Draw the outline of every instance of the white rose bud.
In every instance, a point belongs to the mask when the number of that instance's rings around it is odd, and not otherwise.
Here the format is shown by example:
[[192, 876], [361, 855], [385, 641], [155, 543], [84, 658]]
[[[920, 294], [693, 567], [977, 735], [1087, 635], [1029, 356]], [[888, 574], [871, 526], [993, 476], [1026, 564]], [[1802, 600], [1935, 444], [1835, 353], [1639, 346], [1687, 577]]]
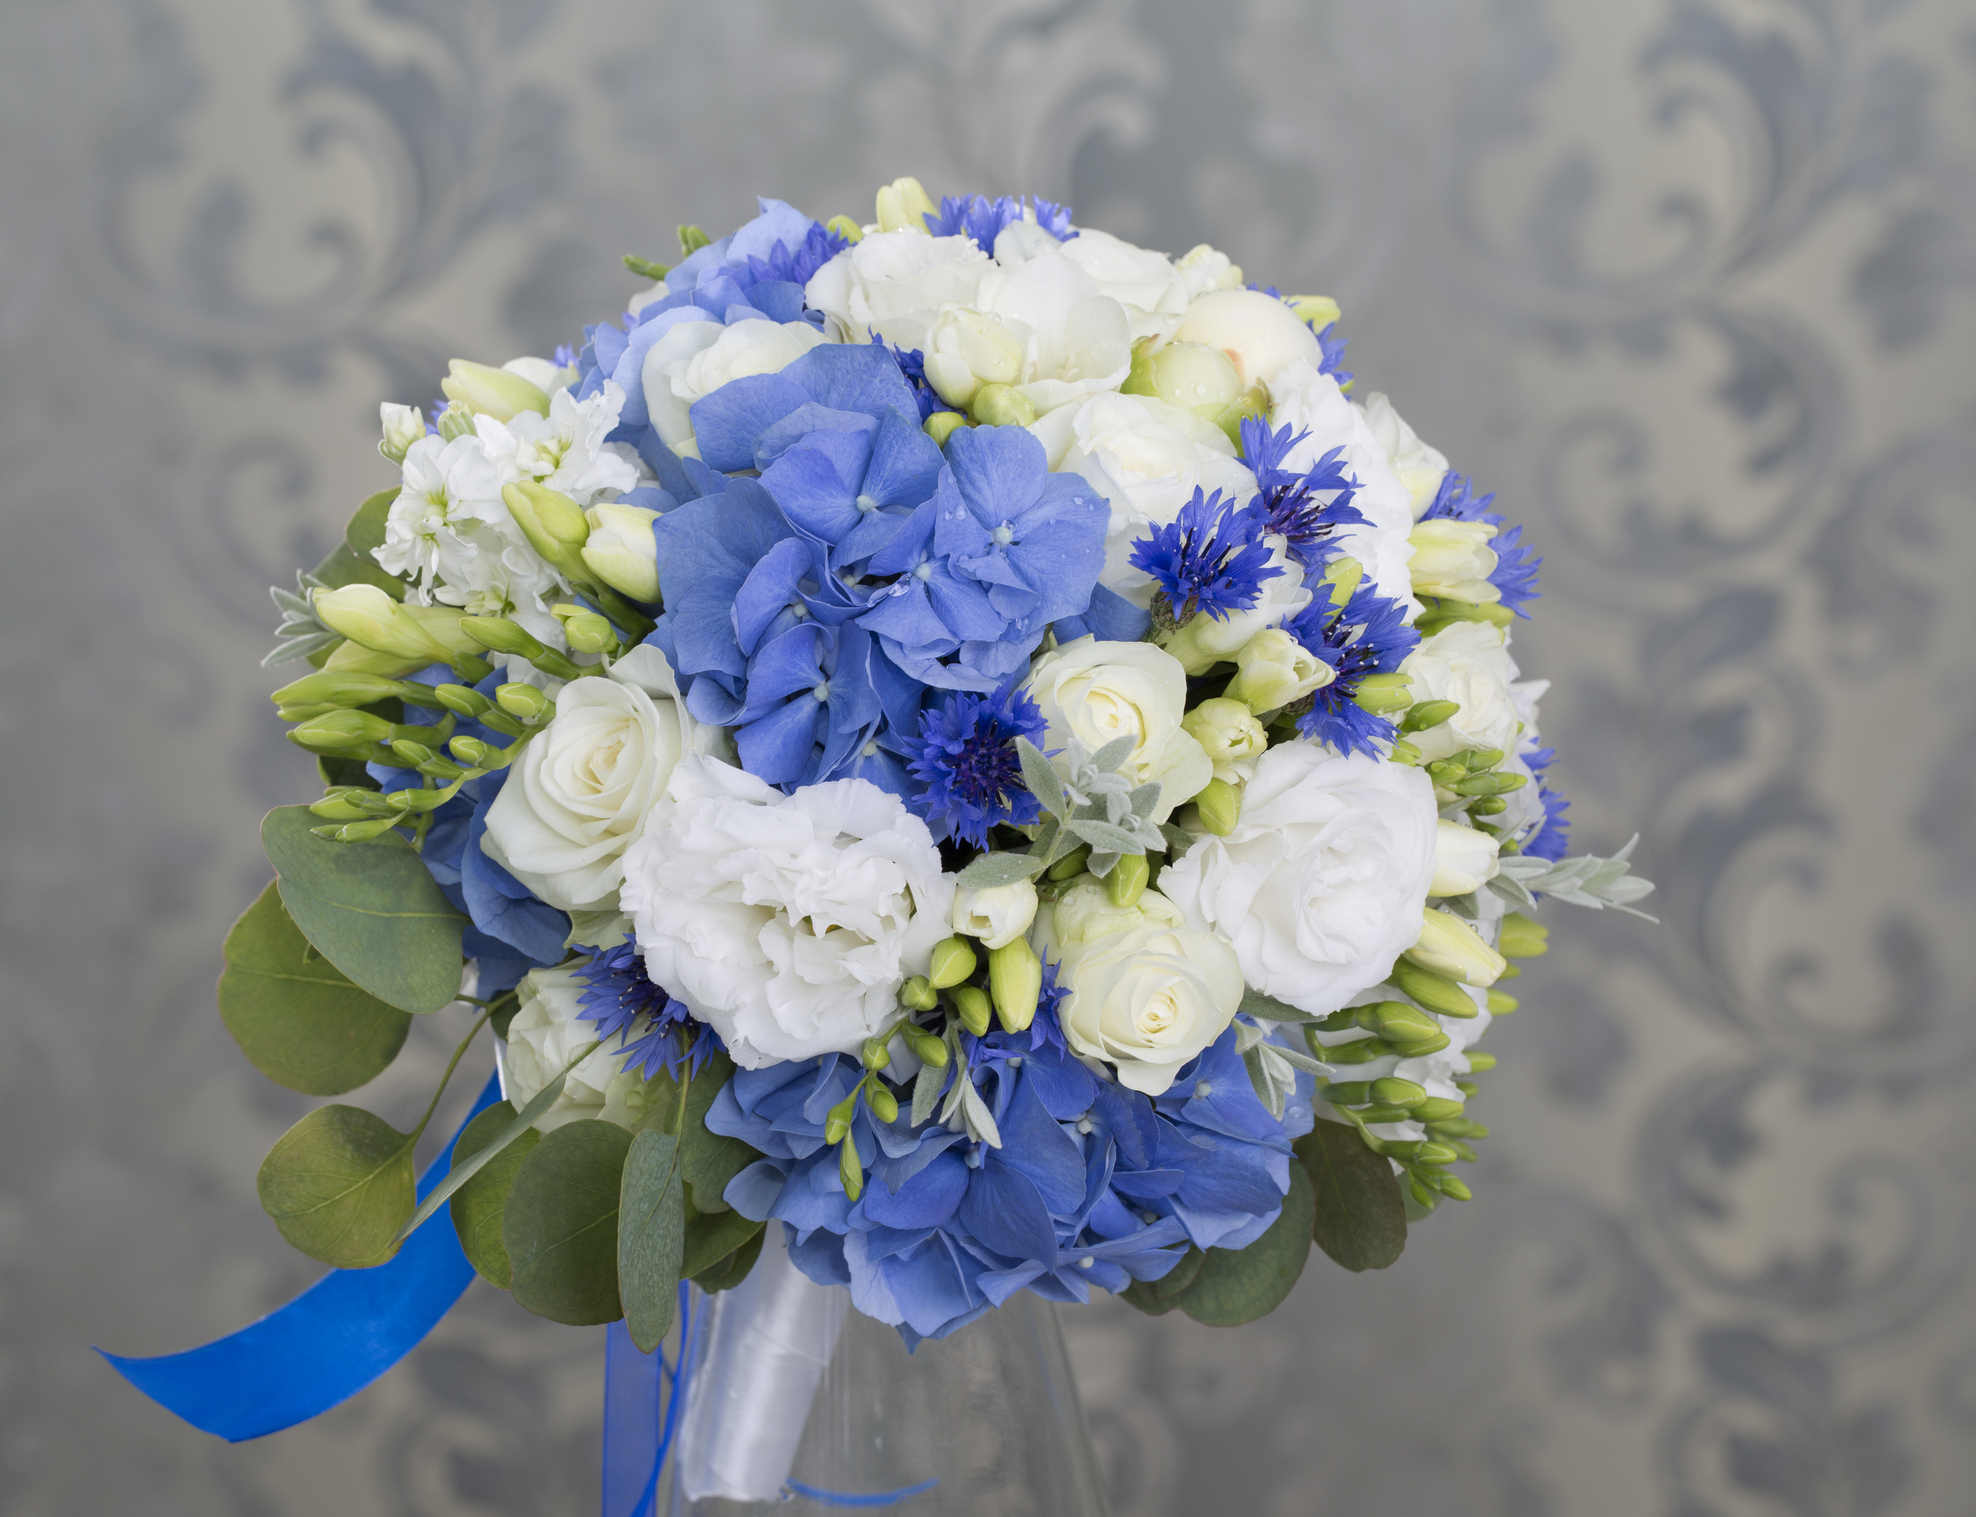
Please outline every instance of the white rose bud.
[[1237, 700], [1217, 696], [1203, 702], [1187, 715], [1182, 725], [1201, 745], [1213, 765], [1214, 778], [1232, 784], [1245, 782], [1254, 772], [1255, 762], [1268, 746], [1267, 734], [1248, 706]]
[[1176, 659], [1150, 643], [1103, 642], [1087, 635], [1036, 659], [1026, 687], [1049, 725], [1042, 748], [1063, 751], [1055, 762], [1068, 779], [1072, 757], [1068, 750], [1073, 738], [1090, 755], [1129, 732], [1138, 740], [1118, 770], [1136, 785], [1157, 780], [1163, 788], [1150, 820], [1161, 823], [1213, 778], [1212, 764], [1199, 742], [1181, 726], [1186, 708], [1186, 676]]
[[1473, 928], [1450, 913], [1429, 907], [1423, 909], [1422, 931], [1416, 943], [1405, 951], [1405, 958], [1421, 967], [1479, 988], [1492, 986], [1508, 966], [1504, 957], [1482, 940]]
[[1500, 590], [1488, 580], [1498, 564], [1498, 555], [1485, 545], [1499, 530], [1491, 524], [1439, 518], [1415, 524], [1409, 538], [1414, 551], [1410, 566], [1413, 594], [1478, 603], [1499, 602]]
[[636, 601], [652, 604], [659, 599], [655, 538], [651, 526], [661, 514], [651, 509], [612, 503], [590, 507], [586, 514], [592, 531], [580, 550], [583, 561], [604, 584]]
[[1204, 343], [1226, 352], [1234, 362], [1243, 388], [1259, 383], [1267, 385], [1288, 366], [1301, 360], [1315, 367], [1322, 361], [1322, 350], [1314, 334], [1288, 305], [1264, 292], [1228, 288], [1204, 294], [1193, 301], [1172, 340]]
[[1238, 672], [1227, 688], [1228, 696], [1247, 705], [1252, 711], [1265, 712], [1280, 709], [1329, 684], [1336, 673], [1286, 631], [1275, 628], [1256, 633], [1235, 656]]
[[1460, 750], [1471, 748], [1513, 750], [1520, 723], [1510, 686], [1518, 672], [1506, 649], [1501, 630], [1484, 622], [1454, 622], [1425, 640], [1403, 661], [1398, 672], [1408, 677], [1415, 702], [1453, 700], [1460, 709], [1446, 722], [1407, 737], [1426, 761], [1444, 758]]
[[979, 889], [962, 886], [957, 889], [950, 919], [955, 932], [981, 940], [984, 949], [993, 950], [1004, 946], [1029, 931], [1038, 909], [1038, 894], [1032, 881], [1025, 879], [1008, 885]]
[[503, 369], [456, 359], [451, 361], [449, 374], [441, 383], [442, 392], [451, 400], [465, 404], [475, 415], [487, 415], [504, 422], [525, 410], [547, 417], [551, 401], [545, 391], [521, 376]]
[[388, 460], [400, 464], [412, 445], [427, 435], [424, 415], [415, 407], [386, 402], [379, 407], [383, 434], [379, 452]]
[[[579, 1019], [585, 985], [573, 969], [554, 968], [533, 970], [517, 986], [519, 1005], [507, 1032], [505, 1065], [508, 1093], [515, 1107], [523, 1107], [543, 1090], [585, 1045], [596, 1040], [595, 1023]], [[634, 1130], [646, 1115], [641, 1099], [646, 1081], [619, 1068], [623, 1034], [612, 1045], [597, 1048], [563, 1077], [561, 1094], [534, 1126], [543, 1133], [577, 1120], [599, 1118]]]
[[1457, 822], [1442, 820], [1437, 825], [1434, 875], [1427, 894], [1434, 897], [1460, 896], [1476, 890], [1499, 872], [1499, 844], [1490, 834]]
[[1025, 345], [999, 320], [978, 310], [952, 305], [939, 316], [928, 333], [924, 361], [926, 380], [950, 405], [965, 410], [983, 384], [1016, 385], [1023, 380]]
[[1116, 907], [1100, 883], [1074, 885], [1037, 924], [1038, 948], [1059, 963], [1058, 984], [1069, 992], [1057, 1008], [1067, 1043], [1075, 1054], [1113, 1063], [1122, 1086], [1153, 1096], [1166, 1092], [1181, 1066], [1212, 1044], [1231, 1024], [1243, 994], [1243, 976], [1233, 946], [1213, 933], [1189, 929], [1175, 905], [1156, 891], [1146, 891], [1132, 907]]

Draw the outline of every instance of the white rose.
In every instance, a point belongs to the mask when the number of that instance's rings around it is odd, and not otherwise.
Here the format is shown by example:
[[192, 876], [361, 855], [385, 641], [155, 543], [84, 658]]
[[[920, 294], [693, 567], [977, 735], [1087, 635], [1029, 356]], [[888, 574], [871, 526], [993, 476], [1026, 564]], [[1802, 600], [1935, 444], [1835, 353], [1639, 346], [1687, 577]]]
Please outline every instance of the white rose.
[[1073, 739], [1088, 756], [1124, 734], [1132, 733], [1138, 741], [1118, 770], [1136, 785], [1157, 780], [1163, 788], [1150, 820], [1163, 823], [1174, 809], [1197, 794], [1213, 778], [1212, 763], [1198, 741], [1181, 726], [1186, 710], [1186, 676], [1177, 661], [1153, 644], [1106, 642], [1087, 635], [1041, 656], [1034, 663], [1025, 687], [1048, 724], [1043, 750], [1063, 750], [1053, 762], [1068, 778], [1073, 754], [1068, 750]]
[[1438, 518], [1417, 523], [1409, 537], [1414, 554], [1409, 567], [1413, 594], [1478, 603], [1494, 603], [1501, 599], [1499, 589], [1488, 579], [1499, 563], [1496, 553], [1485, 545], [1497, 534], [1497, 527], [1487, 523]]
[[941, 310], [950, 305], [973, 305], [979, 280], [994, 266], [969, 236], [931, 237], [919, 229], [873, 233], [834, 257], [811, 278], [805, 290], [806, 305], [827, 314], [832, 341], [868, 342], [874, 331], [895, 347], [925, 351], [927, 334]]
[[1170, 336], [1189, 309], [1188, 280], [1163, 253], [1138, 247], [1101, 230], [1082, 229], [1078, 236], [1060, 245], [1061, 254], [1081, 268], [1100, 292], [1122, 305], [1130, 320], [1132, 339]]
[[1410, 493], [1413, 518], [1418, 521], [1431, 506], [1449, 466], [1446, 456], [1424, 442], [1402, 418], [1384, 393], [1374, 392], [1366, 401], [1363, 412], [1366, 422], [1399, 483]]
[[690, 408], [694, 403], [732, 380], [751, 375], [778, 372], [826, 340], [808, 321], [780, 323], [761, 318], [750, 318], [724, 326], [715, 322], [685, 321], [668, 328], [648, 349], [641, 365], [641, 380], [652, 424], [664, 442], [682, 455], [694, 456]]
[[1511, 689], [1517, 671], [1505, 645], [1501, 630], [1484, 622], [1454, 622], [1421, 643], [1402, 663], [1398, 672], [1409, 676], [1414, 701], [1451, 700], [1461, 708], [1447, 722], [1408, 736], [1427, 762], [1470, 748], [1512, 750], [1520, 723]]
[[1311, 330], [1284, 301], [1262, 292], [1243, 289], [1220, 289], [1201, 295], [1187, 307], [1185, 318], [1172, 336], [1177, 341], [1204, 343], [1228, 353], [1245, 388], [1261, 382], [1274, 399], [1280, 399], [1278, 376], [1291, 365], [1303, 361], [1314, 369], [1322, 360], [1322, 347]]
[[[554, 968], [533, 970], [516, 986], [520, 1004], [509, 1025], [504, 1056], [507, 1095], [518, 1110], [538, 1095], [586, 1044], [597, 1041], [596, 1023], [578, 1019], [585, 985], [573, 969]], [[611, 1045], [597, 1048], [564, 1076], [561, 1094], [534, 1126], [545, 1133], [572, 1121], [597, 1118], [635, 1129], [645, 1114], [641, 1100], [646, 1082], [636, 1073], [619, 1069], [624, 1039], [622, 1033]]]
[[1111, 505], [1102, 584], [1142, 607], [1150, 606], [1155, 587], [1151, 577], [1129, 563], [1132, 546], [1150, 527], [1172, 523], [1198, 488], [1246, 503], [1255, 495], [1255, 479], [1220, 429], [1190, 411], [1149, 397], [1105, 393], [1045, 415], [1030, 429], [1044, 444], [1052, 469], [1081, 473]]
[[1112, 1063], [1122, 1086], [1154, 1096], [1169, 1089], [1179, 1068], [1213, 1043], [1231, 1024], [1243, 994], [1243, 976], [1232, 945], [1211, 932], [1189, 928], [1174, 904], [1157, 891], [1147, 891], [1133, 907], [1115, 907], [1103, 885], [1087, 882], [1076, 885], [1039, 918], [1035, 935], [1037, 949], [1059, 963], [1058, 983], [1069, 991], [1057, 1009], [1067, 1044], [1075, 1054]]
[[566, 911], [613, 907], [624, 876], [624, 854], [643, 825], [683, 753], [704, 750], [714, 737], [688, 714], [662, 653], [642, 644], [612, 667], [608, 678], [587, 677], [570, 682], [558, 695], [556, 716], [524, 749], [488, 812], [482, 848], [546, 903]]
[[1222, 933], [1232, 941], [1248, 985], [1317, 1016], [1328, 1015], [1386, 977], [1396, 957], [1418, 939], [1426, 894], [1434, 872], [1437, 816], [1431, 783], [1423, 771], [1362, 755], [1339, 757], [1309, 742], [1291, 741], [1269, 749], [1245, 789], [1239, 822], [1227, 837], [1205, 836], [1161, 874], [1161, 889], [1181, 908], [1190, 926]]
[[950, 406], [965, 408], [983, 383], [1017, 384], [1023, 376], [1025, 343], [996, 317], [968, 307], [956, 307], [946, 309], [930, 328], [923, 357], [925, 375], [930, 385]]
[[992, 950], [1004, 946], [1029, 930], [1038, 909], [1038, 894], [1032, 881], [1025, 879], [1007, 885], [980, 889], [962, 886], [956, 889], [950, 920], [955, 932], [978, 939], [985, 949]]
[[1175, 262], [1175, 267], [1185, 283], [1189, 300], [1211, 291], [1241, 288], [1244, 282], [1242, 269], [1231, 262], [1227, 255], [1204, 243], [1197, 245]]
[[1217, 616], [1200, 611], [1174, 633], [1162, 639], [1162, 644], [1180, 661], [1189, 675], [1200, 675], [1219, 662], [1233, 660], [1259, 632], [1281, 626], [1309, 606], [1313, 594], [1305, 585], [1303, 567], [1289, 556], [1287, 540], [1275, 534], [1266, 534], [1263, 540], [1270, 550], [1269, 565], [1278, 570], [1277, 576], [1260, 581], [1260, 594], [1254, 606]]
[[626, 854], [622, 907], [631, 915], [649, 974], [718, 1031], [738, 1065], [748, 1068], [856, 1049], [897, 1015], [897, 990], [907, 977], [927, 972], [933, 947], [947, 936], [954, 884], [925, 825], [894, 796], [863, 779], [826, 782], [783, 794], [739, 768], [694, 754], [679, 762], [647, 828]]
[[1339, 532], [1333, 539], [1364, 568], [1366, 580], [1384, 597], [1412, 607], [1409, 568], [1412, 552], [1409, 536], [1414, 520], [1411, 494], [1395, 475], [1363, 412], [1345, 397], [1332, 376], [1318, 373], [1314, 363], [1299, 361], [1282, 372], [1272, 390], [1271, 427], [1309, 435], [1285, 457], [1286, 467], [1307, 468], [1334, 448], [1343, 448], [1342, 463], [1359, 486], [1350, 503], [1367, 521]]
[[1440, 897], [1464, 895], [1475, 890], [1499, 873], [1499, 847], [1496, 839], [1489, 834], [1458, 822], [1443, 820], [1437, 823], [1434, 873], [1428, 891], [1429, 896]]
[[1039, 417], [1095, 393], [1116, 390], [1130, 373], [1132, 330], [1125, 307], [1100, 288], [1087, 272], [1050, 239], [1050, 246], [1014, 269], [994, 268], [981, 278], [974, 304], [1023, 347], [1023, 357], [1016, 385]]

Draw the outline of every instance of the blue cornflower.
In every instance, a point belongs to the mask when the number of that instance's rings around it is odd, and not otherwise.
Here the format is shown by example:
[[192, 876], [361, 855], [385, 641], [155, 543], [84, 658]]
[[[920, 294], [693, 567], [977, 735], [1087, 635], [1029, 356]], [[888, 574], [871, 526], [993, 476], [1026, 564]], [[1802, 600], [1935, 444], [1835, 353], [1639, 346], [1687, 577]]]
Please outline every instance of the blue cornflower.
[[849, 239], [822, 224], [812, 223], [803, 239], [792, 248], [787, 241], [777, 241], [765, 257], [746, 255], [745, 262], [756, 283], [774, 282], [805, 286], [818, 270], [838, 253], [850, 246]]
[[1200, 610], [1221, 621], [1232, 612], [1254, 606], [1261, 597], [1263, 582], [1285, 572], [1271, 563], [1271, 549], [1262, 539], [1269, 526], [1266, 511], [1259, 501], [1239, 509], [1218, 491], [1210, 495], [1198, 487], [1173, 523], [1158, 526], [1132, 546], [1130, 563], [1156, 580], [1177, 622], [1184, 623]]
[[1570, 803], [1547, 785], [1547, 772], [1555, 758], [1555, 748], [1538, 748], [1523, 754], [1525, 761], [1538, 780], [1538, 795], [1544, 811], [1544, 819], [1535, 832], [1524, 841], [1521, 848], [1522, 854], [1555, 862], [1563, 858], [1568, 844], [1569, 819], [1565, 815]]
[[938, 838], [952, 837], [985, 849], [990, 828], [1002, 822], [1027, 826], [1040, 816], [1040, 804], [1024, 783], [1014, 740], [1018, 735], [1040, 744], [1047, 726], [1036, 703], [1011, 680], [990, 696], [959, 692], [922, 714], [919, 751], [909, 769], [928, 788], [909, 802]]
[[614, 948], [593, 950], [590, 963], [574, 972], [588, 986], [581, 994], [578, 1018], [596, 1024], [598, 1038], [607, 1044], [622, 1037], [623, 1070], [638, 1070], [648, 1080], [661, 1068], [676, 1078], [683, 1060], [689, 1060], [693, 1074], [723, 1045], [712, 1027], [693, 1021], [685, 1004], [651, 981], [637, 952], [635, 937], [629, 937]]
[[1314, 693], [1311, 709], [1297, 721], [1301, 735], [1327, 744], [1343, 755], [1358, 751], [1377, 756], [1376, 742], [1391, 741], [1397, 732], [1392, 722], [1364, 711], [1353, 698], [1366, 675], [1394, 672], [1419, 641], [1418, 633], [1404, 623], [1405, 606], [1378, 595], [1371, 587], [1360, 587], [1341, 612], [1335, 612], [1323, 593], [1284, 626], [1306, 649], [1334, 669], [1334, 680]]
[[987, 254], [993, 256], [996, 237], [1010, 224], [1026, 220], [1025, 207], [1033, 208], [1035, 223], [1061, 242], [1077, 236], [1070, 224], [1070, 208], [1040, 198], [1003, 196], [991, 201], [985, 196], [944, 197], [938, 212], [925, 214], [924, 221], [932, 236], [968, 235]]
[[1533, 555], [1531, 546], [1523, 542], [1521, 525], [1501, 530], [1506, 518], [1491, 509], [1495, 494], [1475, 496], [1470, 479], [1449, 471], [1443, 478], [1434, 501], [1424, 514], [1422, 520], [1443, 519], [1480, 522], [1500, 528], [1497, 536], [1488, 544], [1497, 556], [1497, 566], [1488, 578], [1501, 594], [1501, 603], [1528, 620], [1524, 605], [1540, 596], [1536, 581], [1542, 559]]
[[887, 343], [880, 333], [873, 331], [870, 342], [891, 356], [912, 388], [919, 412], [919, 419], [922, 423], [939, 411], [952, 409], [929, 384], [925, 377], [923, 352], [918, 349], [902, 349]]
[[1349, 340], [1331, 335], [1337, 330], [1335, 321], [1315, 333], [1320, 346], [1321, 358], [1317, 372], [1332, 376], [1341, 389], [1348, 389], [1356, 376], [1342, 367], [1344, 352]]
[[1331, 449], [1306, 470], [1287, 466], [1284, 461], [1309, 436], [1308, 432], [1293, 434], [1289, 426], [1273, 431], [1264, 420], [1253, 419], [1242, 422], [1242, 457], [1258, 481], [1259, 498], [1267, 519], [1267, 531], [1285, 538], [1290, 555], [1308, 570], [1320, 571], [1342, 548], [1333, 538], [1344, 527], [1365, 524], [1365, 518], [1350, 504], [1360, 487], [1343, 461], [1343, 446]]

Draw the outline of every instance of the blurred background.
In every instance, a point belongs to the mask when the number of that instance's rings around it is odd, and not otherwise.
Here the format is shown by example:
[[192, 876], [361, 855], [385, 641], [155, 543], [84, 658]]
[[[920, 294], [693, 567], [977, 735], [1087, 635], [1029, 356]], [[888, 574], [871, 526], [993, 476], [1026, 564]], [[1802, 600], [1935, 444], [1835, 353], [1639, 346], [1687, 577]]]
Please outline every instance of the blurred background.
[[[1606, 1517], [1962, 1517], [1976, 1510], [1976, 1005], [1976, 508], [1976, 17], [1951, 0], [543, 0], [16, 0], [0, 8], [0, 754], [6, 1007], [0, 1064], [0, 1460], [9, 1513], [453, 1517], [594, 1512], [602, 1334], [539, 1323], [484, 1286], [381, 1384], [309, 1426], [230, 1449], [145, 1402], [87, 1351], [161, 1352], [206, 1340], [278, 1304], [313, 1277], [255, 1204], [259, 1157], [308, 1104], [254, 1074], [212, 1009], [222, 933], [267, 878], [255, 822], [312, 785], [267, 703], [272, 585], [315, 560], [390, 470], [374, 453], [379, 400], [428, 401], [448, 358], [543, 353], [623, 308], [626, 251], [669, 260], [677, 222], [731, 228], [762, 193], [865, 220], [878, 183], [912, 172], [939, 193], [1033, 191], [1073, 203], [1079, 220], [1176, 253], [1211, 240], [1261, 282], [1339, 298], [1353, 367], [1535, 537], [1548, 593], [1516, 645], [1526, 672], [1556, 680], [1543, 709], [1578, 847], [1608, 853], [1637, 829], [1662, 926], [1552, 908], [1559, 947], [1527, 971], [1473, 1114], [1492, 1125], [1468, 1206], [1445, 1206], [1386, 1274], [1350, 1277], [1316, 1254], [1289, 1304], [1266, 1322], [1223, 1332], [1102, 1303], [1064, 1318], [1118, 1512]], [[361, 1099], [405, 1121], [457, 1030], [420, 1027], [413, 1053]]]

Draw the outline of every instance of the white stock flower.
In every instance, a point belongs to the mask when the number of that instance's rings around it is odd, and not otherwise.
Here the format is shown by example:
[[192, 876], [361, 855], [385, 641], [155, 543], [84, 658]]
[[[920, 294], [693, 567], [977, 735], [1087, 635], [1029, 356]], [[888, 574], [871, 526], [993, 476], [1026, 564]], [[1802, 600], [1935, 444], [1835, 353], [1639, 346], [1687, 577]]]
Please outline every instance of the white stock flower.
[[856, 1048], [897, 1016], [897, 989], [909, 975], [926, 973], [933, 947], [948, 935], [953, 888], [928, 829], [895, 797], [862, 779], [825, 782], [786, 795], [738, 768], [697, 754], [681, 759], [643, 835], [627, 850], [622, 896], [651, 976], [718, 1031], [738, 1065], [749, 1068]]
[[712, 735], [689, 715], [663, 653], [641, 644], [612, 667], [608, 676], [576, 679], [560, 690], [555, 717], [524, 749], [488, 811], [482, 848], [541, 899], [561, 911], [614, 908], [624, 875], [624, 853], [643, 826], [682, 755], [708, 749]]
[[1127, 732], [1138, 740], [1117, 771], [1138, 785], [1157, 780], [1163, 788], [1150, 820], [1163, 823], [1175, 808], [1193, 797], [1213, 778], [1211, 761], [1199, 742], [1181, 726], [1186, 712], [1186, 676], [1177, 661], [1153, 644], [1110, 642], [1086, 636], [1042, 655], [1034, 663], [1025, 687], [1049, 725], [1041, 746], [1045, 751], [1062, 750], [1052, 762], [1067, 779], [1072, 773], [1073, 739], [1088, 757]]
[[622, 445], [606, 445], [605, 439], [616, 427], [625, 394], [614, 382], [606, 381], [599, 393], [579, 402], [568, 389], [558, 389], [551, 397], [548, 417], [524, 411], [504, 423], [484, 413], [475, 417], [478, 435], [489, 456], [508, 478], [533, 480], [572, 498], [581, 507], [605, 490], [628, 491], [637, 485], [641, 474], [633, 451]]
[[1166, 1092], [1180, 1067], [1214, 1042], [1230, 1025], [1243, 997], [1243, 977], [1234, 948], [1214, 933], [1189, 927], [1178, 908], [1158, 891], [1146, 891], [1132, 907], [1115, 907], [1102, 884], [1078, 883], [1038, 918], [1035, 935], [1037, 949], [1059, 964], [1057, 983], [1069, 991], [1057, 1009], [1066, 1042], [1075, 1054], [1112, 1063], [1123, 1086], [1152, 1096]]
[[1475, 603], [1492, 603], [1501, 600], [1500, 590], [1488, 578], [1497, 566], [1497, 554], [1485, 545], [1497, 534], [1497, 527], [1487, 523], [1440, 518], [1416, 523], [1409, 538], [1414, 553], [1409, 566], [1413, 595], [1446, 598]]
[[1155, 581], [1129, 561], [1133, 544], [1153, 526], [1171, 524], [1196, 490], [1220, 491], [1244, 504], [1255, 494], [1255, 479], [1221, 429], [1185, 409], [1148, 397], [1107, 393], [1045, 415], [1030, 429], [1043, 442], [1052, 469], [1080, 473], [1109, 501], [1110, 517], [1101, 583], [1142, 608], [1151, 605]]
[[1240, 819], [1227, 837], [1205, 836], [1161, 873], [1160, 887], [1180, 908], [1191, 926], [1224, 934], [1232, 942], [1248, 985], [1317, 1016], [1327, 1015], [1387, 976], [1396, 957], [1418, 938], [1425, 897], [1434, 872], [1437, 816], [1431, 782], [1423, 771], [1360, 754], [1343, 758], [1305, 741], [1289, 741], [1268, 750], [1245, 789]]
[[1424, 640], [1401, 664], [1399, 672], [1410, 677], [1414, 702], [1449, 700], [1458, 703], [1459, 711], [1445, 722], [1408, 736], [1427, 762], [1470, 748], [1512, 750], [1519, 730], [1519, 718], [1511, 688], [1517, 673], [1500, 629], [1486, 623], [1461, 621], [1449, 625]]
[[1489, 834], [1458, 822], [1443, 820], [1437, 823], [1434, 874], [1428, 890], [1429, 896], [1440, 897], [1464, 895], [1476, 890], [1499, 872], [1499, 847], [1496, 839]]
[[1280, 401], [1279, 377], [1291, 366], [1303, 361], [1315, 369], [1323, 355], [1317, 337], [1285, 302], [1263, 292], [1244, 289], [1219, 289], [1194, 298], [1173, 337], [1175, 341], [1200, 342], [1228, 353], [1244, 388], [1263, 383], [1273, 400]]
[[1419, 520], [1432, 504], [1449, 466], [1446, 456], [1424, 442], [1402, 418], [1384, 393], [1375, 391], [1365, 402], [1363, 413], [1369, 429], [1381, 448], [1396, 479], [1409, 492], [1414, 520]]
[[978, 283], [994, 265], [969, 236], [932, 237], [916, 230], [873, 233], [835, 256], [812, 276], [804, 292], [807, 306], [825, 312], [833, 341], [868, 342], [874, 331], [895, 347], [925, 351], [928, 332], [940, 312], [949, 305], [974, 305]]
[[[520, 1109], [547, 1087], [585, 1045], [596, 1041], [596, 1024], [578, 1019], [585, 985], [573, 969], [552, 968], [532, 970], [517, 986], [519, 1005], [509, 1025], [504, 1056], [507, 1096]], [[543, 1133], [580, 1119], [601, 1119], [635, 1129], [645, 1112], [634, 1109], [645, 1084], [638, 1074], [619, 1069], [624, 1039], [622, 1034], [610, 1045], [595, 1049], [563, 1077], [561, 1094], [534, 1126]]]
[[683, 455], [696, 456], [690, 410], [693, 403], [735, 379], [750, 375], [778, 372], [826, 339], [806, 321], [780, 323], [761, 318], [749, 318], [726, 326], [710, 321], [682, 321], [664, 331], [647, 351], [641, 366], [641, 381], [652, 425], [666, 444]]
[[990, 950], [1001, 947], [1026, 933], [1034, 920], [1038, 907], [1038, 894], [1032, 881], [1024, 879], [1008, 885], [984, 888], [962, 886], [956, 889], [950, 920], [955, 932], [978, 939], [984, 948]]

